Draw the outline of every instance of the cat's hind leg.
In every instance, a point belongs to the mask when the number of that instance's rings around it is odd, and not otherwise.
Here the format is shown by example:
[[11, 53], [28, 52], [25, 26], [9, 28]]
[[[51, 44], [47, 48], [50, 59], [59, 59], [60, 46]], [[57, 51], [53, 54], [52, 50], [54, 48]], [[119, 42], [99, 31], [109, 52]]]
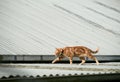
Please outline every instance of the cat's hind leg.
[[85, 63], [85, 57], [79, 57], [82, 62], [79, 64], [81, 65]]
[[92, 59], [97, 62], [96, 63], [98, 66], [99, 64], [99, 63], [96, 57], [95, 58], [92, 54], [88, 54], [88, 58]]

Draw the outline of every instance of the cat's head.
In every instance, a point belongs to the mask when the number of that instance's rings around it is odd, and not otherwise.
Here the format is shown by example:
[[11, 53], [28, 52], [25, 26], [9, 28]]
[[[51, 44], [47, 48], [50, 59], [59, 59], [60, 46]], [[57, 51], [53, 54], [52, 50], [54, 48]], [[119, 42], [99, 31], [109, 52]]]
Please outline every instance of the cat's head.
[[58, 57], [63, 55], [63, 48], [56, 48], [55, 53], [56, 56]]

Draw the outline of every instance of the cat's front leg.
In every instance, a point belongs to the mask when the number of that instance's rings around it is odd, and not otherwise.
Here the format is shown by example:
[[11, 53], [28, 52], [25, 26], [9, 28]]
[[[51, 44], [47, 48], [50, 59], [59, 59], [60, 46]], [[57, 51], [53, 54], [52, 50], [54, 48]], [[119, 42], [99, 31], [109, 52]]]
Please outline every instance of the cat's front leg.
[[72, 64], [73, 60], [73, 57], [69, 57], [70, 64]]
[[59, 58], [57, 58], [53, 60], [52, 63], [53, 64], [58, 61], [59, 61]]
[[52, 61], [53, 64], [58, 61], [59, 61], [65, 57], [59, 57], [55, 59]]

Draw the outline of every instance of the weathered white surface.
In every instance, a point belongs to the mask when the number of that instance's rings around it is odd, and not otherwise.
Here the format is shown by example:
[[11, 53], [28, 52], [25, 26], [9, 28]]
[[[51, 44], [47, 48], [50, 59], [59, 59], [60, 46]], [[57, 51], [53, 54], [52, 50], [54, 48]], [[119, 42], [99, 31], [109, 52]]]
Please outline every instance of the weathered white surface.
[[59, 74], [61, 77], [64, 73], [64, 75], [72, 74], [70, 75], [78, 74], [78, 75], [82, 73], [83, 74], [91, 74], [95, 73], [93, 74], [106, 73], [120, 73], [120, 63], [100, 63], [100, 65], [93, 64], [89, 63], [87, 63], [83, 65], [73, 64], [74, 65], [66, 64], [1, 64], [0, 67], [0, 77], [4, 76], [9, 77], [11, 75], [15, 76], [17, 75], [24, 76], [28, 76], [28, 77], [32, 75], [33, 77], [34, 75], [34, 77], [38, 75], [42, 76], [45, 75], [49, 76], [51, 74], [55, 76], [57, 74]]
[[97, 54], [102, 55], [119, 55], [120, 53], [120, 1], [118, 0], [0, 0], [0, 54], [44, 54], [42, 55], [49, 54], [53, 54], [56, 47], [72, 46], [77, 45], [82, 45], [87, 46], [95, 51], [96, 47], [100, 47], [100, 52]]

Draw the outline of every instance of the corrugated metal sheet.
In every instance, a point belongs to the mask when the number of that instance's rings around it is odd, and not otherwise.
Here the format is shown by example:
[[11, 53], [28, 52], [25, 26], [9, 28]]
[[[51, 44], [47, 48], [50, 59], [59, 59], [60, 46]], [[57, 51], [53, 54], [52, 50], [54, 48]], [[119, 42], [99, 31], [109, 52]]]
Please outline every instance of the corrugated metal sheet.
[[120, 63], [101, 63], [99, 66], [94, 64], [87, 63], [86, 65], [82, 65], [72, 64], [73, 65], [65, 64], [0, 64], [0, 78], [4, 76], [7, 77], [11, 76], [9, 75], [16, 76], [18, 76], [16, 75], [29, 77], [31, 76], [36, 77], [37, 75], [42, 76], [46, 75], [46, 76], [50, 77], [50, 74], [56, 76], [54, 75], [58, 75], [61, 76], [66, 75], [70, 76], [71, 73], [71, 75], [78, 74], [76, 75], [83, 74], [91, 74], [89, 75], [100, 74], [98, 75], [106, 73], [110, 74], [109, 73], [113, 74], [116, 73], [120, 73]]
[[100, 48], [100, 52], [97, 54], [102, 55], [119, 55], [120, 53], [120, 1], [118, 0], [0, 0], [0, 54], [43, 54], [41, 55], [49, 54], [53, 54], [56, 47], [72, 46], [77, 45], [83, 45], [88, 47], [94, 50], [98, 47]]

